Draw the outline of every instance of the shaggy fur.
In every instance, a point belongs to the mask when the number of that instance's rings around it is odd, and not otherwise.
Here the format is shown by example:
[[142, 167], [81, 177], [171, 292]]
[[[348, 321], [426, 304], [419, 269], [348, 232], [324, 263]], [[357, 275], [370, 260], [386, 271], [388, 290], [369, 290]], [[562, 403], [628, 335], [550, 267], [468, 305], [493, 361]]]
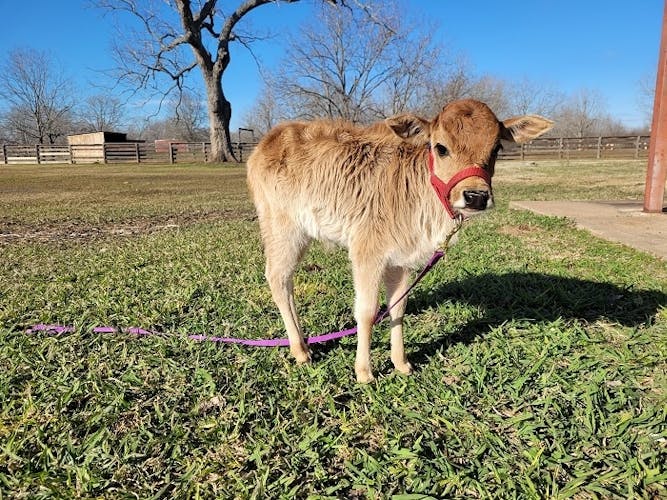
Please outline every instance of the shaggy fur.
[[[275, 301], [284, 320], [292, 352], [298, 362], [310, 362], [310, 354], [304, 342], [293, 297], [293, 273], [312, 239], [334, 243], [348, 248], [355, 286], [355, 318], [358, 324], [358, 339], [355, 371], [359, 382], [371, 382], [370, 341], [372, 323], [377, 313], [379, 285], [383, 280], [387, 290], [387, 303], [394, 303], [406, 286], [410, 269], [424, 262], [452, 230], [455, 223], [448, 216], [431, 188], [427, 163], [429, 142], [434, 149], [436, 174], [445, 181], [458, 171], [472, 164], [485, 168], [492, 174], [500, 139], [521, 141], [536, 137], [550, 128], [551, 121], [530, 115], [499, 122], [488, 106], [476, 101], [466, 100], [450, 103], [432, 122], [410, 115], [402, 115], [365, 128], [342, 122], [321, 121], [284, 123], [271, 130], [261, 141], [248, 160], [248, 183], [257, 210], [266, 258], [266, 275]], [[409, 374], [412, 369], [403, 352], [402, 321], [406, 299], [391, 310], [391, 358], [397, 370]], [[467, 178], [449, 195], [454, 207], [465, 210], [464, 190], [481, 190], [489, 194], [488, 208], [493, 204], [491, 187], [480, 178]]]

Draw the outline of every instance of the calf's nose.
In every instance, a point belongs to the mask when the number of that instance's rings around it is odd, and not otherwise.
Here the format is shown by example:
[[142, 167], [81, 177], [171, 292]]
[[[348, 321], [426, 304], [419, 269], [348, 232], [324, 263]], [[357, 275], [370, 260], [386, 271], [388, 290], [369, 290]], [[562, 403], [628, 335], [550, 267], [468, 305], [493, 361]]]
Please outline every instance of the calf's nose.
[[482, 210], [486, 209], [489, 198], [489, 192], [485, 190], [467, 190], [463, 192], [464, 199], [466, 208], [469, 208], [477, 210]]

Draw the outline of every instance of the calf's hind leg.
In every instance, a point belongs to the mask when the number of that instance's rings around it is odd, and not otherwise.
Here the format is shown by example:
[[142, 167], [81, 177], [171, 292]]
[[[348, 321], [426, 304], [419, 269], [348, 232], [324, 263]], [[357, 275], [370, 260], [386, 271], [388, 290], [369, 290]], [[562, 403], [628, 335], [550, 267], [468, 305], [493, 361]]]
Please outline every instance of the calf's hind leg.
[[301, 328], [294, 301], [293, 276], [297, 266], [310, 242], [309, 238], [291, 224], [281, 220], [282, 223], [262, 228], [263, 232], [266, 263], [266, 276], [274, 301], [278, 307], [284, 323], [290, 344], [290, 350], [299, 364], [311, 362], [310, 352], [304, 341]]

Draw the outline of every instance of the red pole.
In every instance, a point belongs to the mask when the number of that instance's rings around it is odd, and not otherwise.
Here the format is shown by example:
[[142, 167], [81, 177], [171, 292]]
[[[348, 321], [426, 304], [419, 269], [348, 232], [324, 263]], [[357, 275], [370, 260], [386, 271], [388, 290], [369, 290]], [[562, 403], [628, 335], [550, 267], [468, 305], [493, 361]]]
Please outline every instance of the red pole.
[[664, 7], [661, 41], [659, 56], [652, 122], [648, 165], [644, 198], [644, 212], [663, 212], [663, 200], [667, 175], [667, 0]]

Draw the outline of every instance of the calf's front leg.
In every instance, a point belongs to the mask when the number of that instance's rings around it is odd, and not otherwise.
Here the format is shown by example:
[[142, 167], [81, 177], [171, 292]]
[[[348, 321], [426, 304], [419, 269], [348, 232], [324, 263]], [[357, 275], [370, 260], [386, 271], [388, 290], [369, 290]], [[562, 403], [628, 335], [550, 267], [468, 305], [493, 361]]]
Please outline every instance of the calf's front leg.
[[391, 320], [390, 328], [391, 334], [391, 359], [396, 370], [407, 375], [412, 373], [412, 365], [409, 363], [405, 354], [403, 335], [403, 317], [407, 302], [407, 297], [400, 298], [404, 293], [407, 288], [410, 273], [408, 269], [397, 267], [388, 267], [385, 272], [384, 278], [386, 290], [387, 303], [387, 307], [391, 307], [389, 312]]
[[372, 329], [378, 312], [378, 293], [381, 274], [380, 264], [372, 259], [364, 258], [360, 259], [352, 258], [355, 294], [355, 319], [357, 323], [357, 346], [355, 364], [355, 370], [357, 381], [361, 383], [371, 383], [374, 379], [370, 353]]

